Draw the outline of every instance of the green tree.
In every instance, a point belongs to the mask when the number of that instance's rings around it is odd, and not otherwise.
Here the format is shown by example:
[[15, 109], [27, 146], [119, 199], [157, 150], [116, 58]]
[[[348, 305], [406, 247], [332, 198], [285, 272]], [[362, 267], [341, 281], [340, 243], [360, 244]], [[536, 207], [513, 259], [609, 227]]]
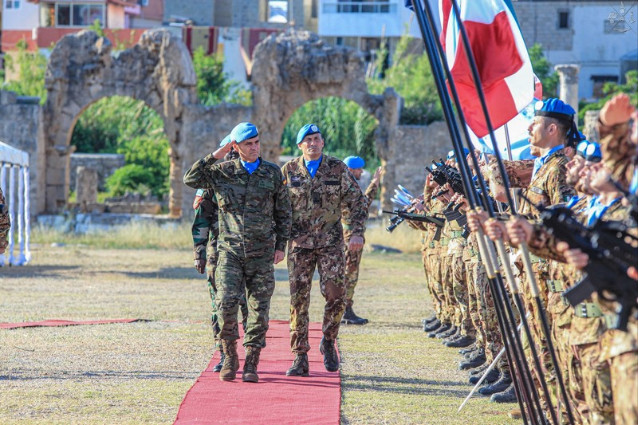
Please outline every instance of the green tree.
[[551, 65], [544, 55], [541, 44], [535, 43], [528, 51], [533, 70], [536, 75], [540, 80], [543, 88], [543, 98], [557, 97], [557, 90], [559, 82], [559, 74], [553, 70]]
[[210, 106], [224, 102], [240, 104], [249, 106], [252, 102], [251, 91], [244, 89], [239, 82], [229, 79], [227, 73], [223, 73], [223, 57], [221, 54], [207, 55], [201, 46], [193, 52], [193, 63], [197, 78], [197, 94], [203, 105]]
[[580, 102], [579, 107], [579, 123], [583, 125], [585, 113], [590, 110], [600, 110], [608, 100], [618, 93], [623, 92], [630, 96], [630, 101], [634, 106], [638, 106], [638, 70], [631, 70], [626, 73], [626, 80], [625, 84], [619, 84], [612, 82], [608, 82], [604, 84], [603, 89], [604, 97], [595, 102]]
[[[385, 78], [371, 78], [367, 81], [369, 89], [372, 93], [380, 94], [388, 87], [392, 87], [405, 99], [400, 120], [401, 124], [425, 124], [442, 119], [442, 110], [427, 55], [411, 53], [409, 48], [414, 39], [405, 34], [400, 39], [395, 50], [391, 66], [384, 71]], [[379, 53], [379, 61], [385, 61], [386, 52]], [[377, 69], [382, 69], [382, 62], [377, 62]]]
[[18, 76], [16, 80], [8, 81], [4, 81], [2, 89], [12, 91], [22, 96], [35, 96], [40, 98], [40, 103], [44, 104], [46, 100], [46, 90], [44, 84], [44, 80], [47, 64], [47, 60], [45, 56], [38, 52], [28, 52], [26, 40], [22, 39], [16, 44], [17, 50], [5, 56], [7, 68], [16, 73], [16, 66], [17, 68]]
[[289, 119], [284, 129], [282, 137], [282, 144], [284, 148], [284, 154], [298, 155], [299, 151], [296, 144], [297, 131], [305, 124], [314, 123], [320, 128], [325, 141], [325, 149], [326, 153], [342, 159], [347, 156], [354, 155], [360, 156], [366, 160], [367, 168], [375, 168], [379, 162], [376, 152], [374, 138], [374, 132], [378, 125], [377, 121], [357, 104], [351, 101], [335, 97], [328, 97], [309, 102], [297, 110]]

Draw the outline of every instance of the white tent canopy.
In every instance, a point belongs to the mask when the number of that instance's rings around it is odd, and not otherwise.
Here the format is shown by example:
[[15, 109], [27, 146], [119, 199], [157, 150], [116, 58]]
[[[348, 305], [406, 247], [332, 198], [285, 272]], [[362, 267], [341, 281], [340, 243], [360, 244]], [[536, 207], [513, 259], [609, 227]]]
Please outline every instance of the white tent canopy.
[[[29, 191], [29, 157], [27, 153], [0, 141], [0, 189], [2, 189], [11, 223], [11, 227], [8, 236], [9, 244], [5, 253], [0, 255], [0, 266], [9, 265], [23, 265], [29, 262], [31, 258], [29, 247], [30, 224]], [[15, 242], [16, 237], [19, 249], [18, 255], [14, 255]]]

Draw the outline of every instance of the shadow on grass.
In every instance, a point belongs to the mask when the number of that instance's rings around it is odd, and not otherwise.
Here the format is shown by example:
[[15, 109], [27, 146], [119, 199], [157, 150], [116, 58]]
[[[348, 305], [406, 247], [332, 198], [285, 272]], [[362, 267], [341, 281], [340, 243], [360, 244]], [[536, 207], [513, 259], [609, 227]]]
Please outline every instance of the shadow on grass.
[[42, 278], [61, 277], [67, 272], [80, 269], [80, 266], [49, 265], [34, 266], [28, 265], [19, 267], [15, 266], [10, 267], [6, 266], [0, 267], [0, 274], [3, 279], [16, 278]]
[[159, 372], [155, 371], [121, 371], [105, 370], [103, 371], [57, 371], [44, 374], [40, 371], [33, 371], [30, 373], [26, 371], [10, 374], [12, 375], [0, 375], [0, 381], [31, 381], [54, 380], [67, 380], [90, 379], [99, 378], [100, 380], [109, 379], [149, 379], [172, 380], [190, 380], [196, 378], [202, 371], [194, 371], [190, 373], [183, 371], [163, 371]]
[[[453, 381], [442, 381], [413, 378], [407, 378], [383, 376], [342, 376], [342, 384], [345, 390], [349, 391], [356, 390], [371, 392], [406, 394], [416, 394], [433, 395], [453, 397], [464, 399], [469, 392], [465, 383]], [[454, 389], [445, 387], [464, 387], [464, 389]]]
[[201, 274], [196, 271], [194, 267], [164, 267], [154, 271], [150, 271], [138, 272], [130, 270], [113, 270], [108, 273], [121, 273], [131, 278], [148, 279], [196, 279], [200, 278], [205, 279], [206, 274]]

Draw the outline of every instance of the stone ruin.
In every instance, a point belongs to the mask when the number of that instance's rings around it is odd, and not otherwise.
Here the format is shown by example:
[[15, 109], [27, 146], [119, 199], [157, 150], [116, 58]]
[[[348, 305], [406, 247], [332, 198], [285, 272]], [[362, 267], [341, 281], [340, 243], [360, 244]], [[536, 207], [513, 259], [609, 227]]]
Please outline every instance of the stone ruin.
[[[310, 101], [324, 97], [335, 96], [354, 101], [379, 121], [375, 139], [377, 153], [386, 169], [382, 187], [382, 201], [387, 208], [397, 183], [417, 193], [421, 191], [425, 177], [424, 167], [431, 159], [445, 155], [450, 144], [445, 124], [440, 122], [427, 126], [399, 125], [402, 99], [390, 88], [381, 95], [370, 94], [366, 86], [363, 58], [359, 52], [349, 48], [327, 45], [311, 32], [293, 30], [268, 37], [256, 47], [253, 58], [252, 78], [253, 106], [224, 104], [208, 107], [201, 105], [196, 95], [196, 77], [190, 56], [184, 44], [167, 30], [155, 29], [146, 31], [136, 46], [120, 52], [113, 52], [111, 43], [90, 30], [65, 36], [57, 43], [51, 54], [46, 73], [47, 100], [44, 106], [24, 105], [6, 95], [0, 96], [0, 138], [29, 152], [36, 167], [32, 170], [36, 183], [32, 201], [36, 213], [58, 213], [67, 208], [70, 183], [71, 134], [78, 118], [87, 107], [102, 98], [117, 95], [142, 100], [162, 117], [166, 135], [170, 143], [170, 180], [169, 215], [175, 217], [190, 213], [194, 191], [182, 184], [182, 174], [195, 160], [216, 149], [220, 140], [240, 121], [252, 121], [259, 127], [263, 158], [277, 163], [281, 150], [281, 138], [285, 124], [296, 109]], [[90, 203], [92, 196], [83, 202]]]

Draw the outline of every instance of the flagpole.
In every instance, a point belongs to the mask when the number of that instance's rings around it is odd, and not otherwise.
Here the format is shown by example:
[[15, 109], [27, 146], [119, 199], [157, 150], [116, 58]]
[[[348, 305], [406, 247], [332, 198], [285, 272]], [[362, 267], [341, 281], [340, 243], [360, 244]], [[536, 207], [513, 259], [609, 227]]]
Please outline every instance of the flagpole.
[[[539, 314], [543, 331], [547, 344], [565, 405], [567, 414], [570, 424], [574, 425], [574, 420], [564, 384], [560, 367], [557, 360], [545, 311], [539, 294], [539, 290], [531, 264], [531, 258], [526, 243], [521, 243], [520, 246], [533, 298], [539, 310]], [[491, 122], [480, 78], [465, 26], [462, 21], [457, 0], [450, 0], [455, 17], [458, 23], [465, 52], [471, 69], [474, 82], [492, 141], [496, 140], [494, 136], [494, 129]], [[516, 214], [515, 206], [512, 195], [509, 191], [510, 187], [509, 181], [499, 150], [494, 149], [512, 212]], [[546, 381], [541, 378], [541, 386], [546, 397], [552, 419], [555, 424], [559, 424], [558, 417], [553, 407]], [[535, 347], [532, 339], [530, 339], [530, 348], [535, 352]], [[539, 363], [537, 367], [540, 375], [542, 376], [542, 370]], [[502, 239], [496, 246], [503, 245]]]
[[[513, 158], [511, 150], [511, 143], [509, 133], [508, 125], [507, 122], [504, 126], [504, 131], [506, 140], [506, 144], [508, 156], [508, 159], [512, 162]], [[517, 201], [516, 197], [512, 196], [512, 199], [514, 203], [514, 210], [518, 212], [518, 208]], [[498, 147], [498, 143], [495, 141], [492, 142], [494, 148], [494, 142]]]
[[[506, 347], [510, 348], [514, 362], [509, 362], [517, 366], [515, 370], [523, 371], [521, 377], [525, 387], [528, 408], [537, 410], [538, 416], [531, 410], [531, 417], [537, 424], [541, 413], [540, 404], [532, 383], [531, 374], [524, 359], [520, 338], [515, 328], [511, 307], [504, 296], [504, 291], [494, 290], [494, 286], [503, 288], [502, 279], [498, 273], [497, 262], [491, 255], [494, 249], [489, 250], [481, 231], [478, 240], [482, 257], [486, 263], [486, 269], [494, 298], [502, 334]], [[458, 130], [448, 94], [444, 87], [441, 67], [446, 61], [437, 61], [434, 45], [433, 26], [430, 10], [430, 29], [427, 30], [420, 2], [412, 0], [413, 5], [430, 59], [437, 87], [450, 133], [452, 137], [453, 147], [459, 163], [461, 174], [466, 191], [467, 198], [472, 208], [476, 208], [476, 193], [468, 179], [469, 167], [463, 153]], [[487, 194], [487, 189], [482, 190], [486, 203], [486, 208], [493, 213]], [[506, 320], [499, 301], [505, 306], [509, 308], [510, 320]], [[517, 397], [522, 413], [524, 410], [522, 397]], [[452, 88], [453, 82], [446, 65], [446, 71]], [[463, 119], [461, 109], [457, 108], [458, 117]], [[472, 152], [471, 156], [478, 170], [477, 161]], [[479, 179], [483, 188], [485, 187], [483, 180]], [[533, 405], [529, 401], [530, 397], [534, 401]], [[458, 96], [454, 98], [458, 105]], [[468, 140], [467, 129], [464, 128]], [[515, 387], [518, 393], [520, 389]], [[457, 95], [454, 89], [453, 94]], [[517, 382], [516, 377], [513, 382]]]

